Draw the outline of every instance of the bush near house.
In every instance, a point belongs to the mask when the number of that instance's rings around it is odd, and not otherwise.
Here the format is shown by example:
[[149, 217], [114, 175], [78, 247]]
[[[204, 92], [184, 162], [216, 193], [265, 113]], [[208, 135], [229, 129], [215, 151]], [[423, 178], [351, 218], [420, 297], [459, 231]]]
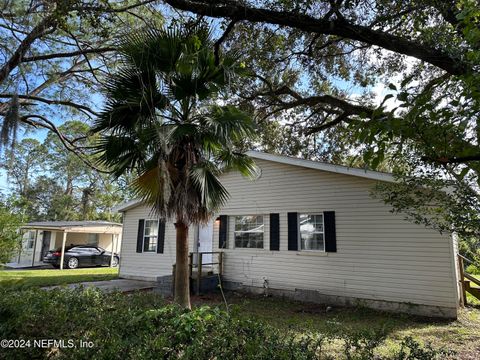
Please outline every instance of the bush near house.
[[[71, 290], [61, 289], [46, 291], [32, 288], [24, 291], [14, 291], [5, 288], [0, 290], [0, 339], [49, 339], [64, 340], [67, 346], [72, 339], [77, 347], [57, 347], [45, 349], [31, 346], [23, 349], [4, 349], [0, 354], [0, 359], [48, 358], [57, 359], [222, 359], [372, 359], [435, 359], [442, 358], [447, 352], [422, 346], [411, 338], [405, 338], [397, 349], [388, 355], [380, 355], [377, 350], [385, 341], [385, 334], [377, 331], [365, 331], [338, 333], [309, 333], [299, 334], [292, 331], [283, 331], [239, 314], [228, 314], [217, 307], [201, 306], [189, 311], [167, 303], [160, 296], [153, 293], [137, 293], [126, 295], [118, 293], [106, 294], [92, 288]], [[79, 340], [92, 342], [93, 347], [79, 347]], [[328, 349], [333, 343], [337, 344], [334, 352]]]
[[469, 264], [465, 270], [467, 273], [475, 275], [480, 275], [480, 268], [477, 266], [473, 264]]
[[2, 204], [0, 202], [0, 265], [9, 262], [14, 254], [18, 250], [21, 240], [21, 236], [18, 230], [22, 222], [22, 217], [13, 213]]

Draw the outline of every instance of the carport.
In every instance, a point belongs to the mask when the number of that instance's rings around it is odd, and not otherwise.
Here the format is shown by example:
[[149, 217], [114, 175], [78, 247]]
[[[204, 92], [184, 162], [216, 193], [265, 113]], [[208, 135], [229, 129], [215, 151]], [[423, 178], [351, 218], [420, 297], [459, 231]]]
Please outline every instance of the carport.
[[17, 267], [38, 266], [43, 265], [43, 258], [48, 251], [61, 248], [61, 257], [60, 268], [63, 269], [64, 252], [66, 246], [77, 245], [88, 245], [99, 246], [112, 253], [110, 264], [112, 264], [114, 252], [119, 253], [121, 240], [122, 228], [122, 224], [105, 221], [48, 221], [44, 222], [34, 222], [26, 224], [21, 229], [24, 234], [21, 249], [16, 260]]

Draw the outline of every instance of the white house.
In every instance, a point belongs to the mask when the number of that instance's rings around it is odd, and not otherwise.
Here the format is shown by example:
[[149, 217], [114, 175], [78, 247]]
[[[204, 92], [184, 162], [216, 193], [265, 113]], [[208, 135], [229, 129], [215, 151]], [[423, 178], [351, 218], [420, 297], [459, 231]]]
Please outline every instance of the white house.
[[[223, 284], [225, 288], [257, 292], [267, 292], [300, 300], [345, 305], [360, 305], [379, 309], [442, 317], [455, 318], [459, 304], [458, 273], [455, 259], [456, 247], [452, 237], [406, 221], [402, 215], [391, 213], [389, 206], [371, 196], [372, 187], [379, 181], [389, 182], [394, 181], [390, 174], [357, 169], [288, 157], [256, 152], [249, 152], [261, 170], [261, 174], [254, 182], [234, 172], [222, 175], [222, 182], [230, 194], [229, 200], [216, 219], [206, 226], [190, 229], [190, 250], [196, 252], [223, 251]], [[123, 237], [120, 277], [155, 280], [172, 274], [172, 266], [175, 261], [175, 230], [172, 222], [165, 223], [153, 216], [150, 208], [137, 201], [132, 201], [117, 208], [123, 215]]]
[[62, 246], [81, 245], [92, 245], [101, 247], [107, 251], [112, 251], [119, 253], [121, 242], [122, 224], [105, 221], [46, 221], [42, 222], [32, 222], [23, 226], [20, 230], [23, 234], [22, 243], [19, 251], [11, 260], [7, 265], [10, 267], [28, 267], [45, 265], [42, 259], [49, 250], [62, 248]]

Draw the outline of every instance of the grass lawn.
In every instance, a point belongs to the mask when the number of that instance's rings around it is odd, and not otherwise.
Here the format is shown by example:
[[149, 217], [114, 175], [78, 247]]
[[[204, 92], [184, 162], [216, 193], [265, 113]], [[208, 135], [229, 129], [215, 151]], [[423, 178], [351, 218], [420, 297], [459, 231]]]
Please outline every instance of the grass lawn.
[[[292, 330], [299, 334], [306, 333], [336, 334], [342, 336], [342, 334], [364, 334], [376, 332], [386, 334], [387, 338], [385, 344], [381, 346], [379, 350], [386, 354], [399, 347], [400, 341], [408, 335], [425, 344], [430, 343], [437, 348], [443, 347], [456, 352], [455, 359], [480, 359], [480, 307], [471, 306], [460, 310], [459, 318], [455, 321], [419, 317], [402, 314], [385, 313], [364, 308], [350, 308], [334, 307], [327, 312], [325, 306], [289, 301], [284, 299], [231, 295], [227, 293], [227, 300], [232, 306], [232, 312], [238, 316], [246, 316], [257, 320], [264, 321], [282, 330]], [[194, 300], [198, 304], [205, 303], [225, 308], [220, 298], [209, 297]], [[337, 353], [338, 344], [332, 343], [330, 346], [333, 354]]]
[[118, 277], [118, 268], [112, 268], [106, 267], [104, 268], [100, 268], [64, 269], [65, 270], [53, 269], [25, 270], [0, 270], [0, 286], [39, 287], [46, 286], [59, 285], [80, 282], [91, 281], [110, 280]]

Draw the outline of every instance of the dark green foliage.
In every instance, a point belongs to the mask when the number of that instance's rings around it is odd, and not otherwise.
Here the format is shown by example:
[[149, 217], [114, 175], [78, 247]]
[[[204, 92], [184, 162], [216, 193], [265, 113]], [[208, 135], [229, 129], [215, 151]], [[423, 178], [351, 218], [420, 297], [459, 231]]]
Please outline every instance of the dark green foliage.
[[458, 249], [460, 254], [461, 254], [468, 259], [474, 263], [470, 263], [466, 262], [464, 266], [467, 266], [466, 271], [471, 274], [476, 274], [480, 275], [480, 238], [471, 236], [469, 237], [463, 237], [459, 238]]
[[443, 349], [433, 349], [428, 343], [424, 348], [416, 341], [411, 337], [407, 336], [402, 342], [400, 351], [395, 355], [394, 360], [426, 360], [443, 358], [444, 357], [454, 355], [454, 353], [450, 351]]
[[399, 176], [396, 183], [378, 183], [373, 191], [373, 195], [393, 207], [393, 212], [400, 213], [411, 221], [439, 231], [441, 233], [447, 233], [454, 232], [462, 238], [478, 238], [480, 234], [479, 212], [480, 208], [480, 198], [473, 188], [459, 182], [439, 178], [435, 176], [442, 176], [437, 173], [427, 173], [423, 176], [409, 177]]
[[375, 351], [384, 341], [386, 337], [386, 333], [383, 331], [376, 331], [372, 329], [342, 332], [341, 332], [339, 337], [344, 341], [344, 346], [343, 351], [346, 359], [351, 360], [370, 359], [374, 358]]
[[[230, 359], [331, 359], [335, 358], [356, 359], [440, 359], [446, 352], [422, 346], [411, 338], [404, 339], [399, 351], [389, 357], [383, 357], [377, 353], [378, 347], [383, 344], [385, 337], [384, 332], [366, 331], [349, 331], [335, 327], [327, 334], [304, 334], [282, 331], [257, 321], [234, 314], [230, 315], [216, 308], [204, 306], [188, 311], [174, 305], [167, 305], [161, 297], [153, 293], [136, 293], [128, 295], [118, 293], [106, 294], [94, 289], [59, 290], [47, 291], [36, 289], [14, 291], [0, 288], [0, 339], [44, 339], [73, 340], [78, 346], [74, 348], [39, 348], [7, 349], [0, 353], [0, 359], [50, 358], [57, 359]], [[79, 348], [79, 340], [94, 342], [94, 348]], [[327, 348], [335, 342], [340, 342], [342, 349], [337, 353]]]
[[467, 273], [475, 275], [480, 275], [480, 268], [477, 266], [473, 264], [469, 265], [468, 265], [465, 270]]
[[9, 262], [15, 252], [19, 247], [21, 237], [17, 230], [19, 226], [23, 223], [25, 219], [20, 215], [16, 214], [11, 211], [0, 202], [0, 264]]

